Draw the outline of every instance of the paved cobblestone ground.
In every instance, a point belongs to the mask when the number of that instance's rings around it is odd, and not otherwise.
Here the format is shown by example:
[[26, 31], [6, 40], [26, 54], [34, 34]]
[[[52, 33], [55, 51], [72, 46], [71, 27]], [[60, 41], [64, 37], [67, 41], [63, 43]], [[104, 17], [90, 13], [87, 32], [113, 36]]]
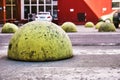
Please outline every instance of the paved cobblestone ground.
[[[120, 46], [116, 46], [112, 45], [112, 46], [107, 45], [101, 46], [73, 46], [73, 51], [74, 57], [69, 59], [57, 61], [45, 62], [26, 62], [10, 60], [7, 57], [7, 47], [8, 47], [6, 43], [4, 44], [0, 43], [0, 80], [120, 80]], [[88, 30], [82, 27], [78, 29], [79, 31], [79, 33], [98, 33], [97, 30], [88, 28]], [[120, 32], [118, 28], [116, 33], [112, 33], [110, 34], [115, 34]], [[81, 29], [83, 30], [80, 30]]]
[[16, 61], [7, 59], [7, 46], [5, 46], [0, 48], [0, 80], [120, 80], [120, 53], [119, 46], [73, 46], [73, 49], [74, 57], [69, 59], [59, 61], [43, 62], [28, 62]]

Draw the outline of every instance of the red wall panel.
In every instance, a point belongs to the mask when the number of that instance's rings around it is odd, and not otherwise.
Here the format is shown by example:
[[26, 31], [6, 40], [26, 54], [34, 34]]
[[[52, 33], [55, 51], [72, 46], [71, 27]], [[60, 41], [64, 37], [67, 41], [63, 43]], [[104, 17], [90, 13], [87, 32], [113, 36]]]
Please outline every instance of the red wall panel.
[[0, 9], [1, 7], [0, 12], [0, 23], [5, 23], [6, 19], [6, 13], [5, 9], [6, 3], [5, 5], [6, 1], [7, 0], [0, 0]]
[[0, 11], [0, 24], [2, 20], [3, 22], [3, 0], [0, 0], [0, 8], [2, 8]]
[[[85, 7], [85, 5], [83, 1], [84, 0], [59, 0], [58, 3], [58, 7], [59, 13], [58, 11], [58, 16], [59, 20], [58, 18], [59, 21], [57, 22], [62, 23], [68, 21], [77, 22], [78, 21], [77, 18], [77, 13], [82, 12], [86, 12], [84, 11], [85, 9], [84, 5]], [[74, 9], [74, 12], [70, 12], [70, 9]]]
[[[86, 13], [87, 14], [86, 17], [86, 22], [89, 21], [91, 21], [95, 23], [97, 22], [99, 17], [102, 15], [109, 13], [112, 11], [111, 7], [112, 1], [110, 0], [98, 0], [100, 1], [92, 0], [58, 0], [58, 23], [61, 24], [64, 22], [69, 21], [73, 22], [77, 24], [78, 22], [78, 24], [82, 24], [82, 22], [79, 22], [77, 18], [77, 14], [80, 12]], [[72, 12], [70, 12], [70, 8], [71, 9], [75, 10]], [[103, 11], [103, 7], [105, 9], [106, 7], [106, 11]]]
[[[99, 17], [106, 14], [110, 13], [112, 11], [112, 7], [111, 9], [112, 5], [112, 0], [102, 0], [98, 1], [94, 0], [85, 0], [85, 2], [94, 13]], [[104, 12], [105, 7], [106, 9]]]

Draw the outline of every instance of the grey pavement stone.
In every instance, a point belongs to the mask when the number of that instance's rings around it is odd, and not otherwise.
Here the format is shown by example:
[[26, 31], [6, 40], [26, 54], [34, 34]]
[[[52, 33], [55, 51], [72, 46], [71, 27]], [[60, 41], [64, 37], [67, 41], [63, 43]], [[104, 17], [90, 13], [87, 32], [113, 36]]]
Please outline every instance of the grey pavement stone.
[[69, 59], [57, 61], [43, 62], [30, 62], [16, 61], [7, 59], [7, 46], [5, 46], [1, 49], [0, 50], [0, 80], [119, 80], [120, 78], [120, 58], [120, 52], [119, 48], [120, 46], [73, 46], [73, 51], [74, 57]]
[[118, 80], [120, 79], [119, 72], [120, 74], [120, 69], [106, 68], [100, 69], [102, 68], [83, 68], [85, 67], [79, 68], [80, 67], [75, 68], [63, 67], [58, 68], [52, 67], [46, 68], [48, 67], [34, 67], [34, 70], [30, 68], [31, 67], [25, 68], [24, 67], [20, 70], [16, 71], [11, 71], [11, 74], [7, 75], [5, 73], [1, 75], [5, 77], [4, 79], [0, 78], [3, 80]]
[[[97, 30], [93, 28], [86, 28], [82, 25], [79, 26], [78, 24], [78, 28], [77, 26], [78, 30], [78, 32], [74, 33], [67, 33], [70, 38], [71, 41], [73, 46], [79, 46], [83, 45], [87, 46], [85, 45], [89, 46], [93, 46], [94, 44], [94, 46], [101, 45], [118, 45], [119, 47], [120, 43], [120, 35], [119, 37], [120, 33], [120, 29], [117, 29], [117, 32], [97, 32]], [[0, 39], [0, 45], [4, 45], [2, 44], [8, 45], [9, 40], [13, 34], [10, 34], [0, 33], [0, 37], [1, 41]]]
[[[9, 40], [12, 35], [13, 34], [1, 34], [4, 35], [0, 37], [0, 80], [120, 80], [120, 47], [119, 45], [107, 44], [103, 44], [96, 46], [97, 45], [92, 46], [88, 46], [84, 45], [84, 46], [81, 45], [77, 46], [73, 46], [73, 54], [74, 54], [73, 58], [58, 61], [42, 62], [28, 62], [9, 60], [7, 57], [7, 52], [8, 44]], [[119, 36], [116, 38], [119, 38], [120, 30], [118, 29], [117, 28], [117, 32], [111, 33], [113, 32], [107, 33], [102, 33], [96, 32], [98, 31], [93, 28], [89, 28], [85, 29], [85, 28], [78, 25], [80, 27], [77, 27], [79, 31], [76, 33], [72, 33], [74, 34], [85, 35], [81, 37], [81, 39], [84, 37], [83, 42], [85, 38], [84, 36], [88, 36], [91, 35], [95, 34], [97, 37], [97, 35], [101, 35], [100, 37], [103, 35], [110, 35], [115, 37], [114, 35]], [[116, 43], [115, 39], [112, 40]], [[68, 35], [71, 35], [71, 33], [68, 33]], [[89, 40], [90, 40], [89, 38], [85, 40]], [[77, 40], [75, 41], [80, 41], [78, 40]], [[77, 37], [79, 37], [78, 35]], [[7, 37], [7, 41], [6, 39]], [[88, 41], [84, 41], [86, 42]], [[92, 38], [91, 40], [92, 41]], [[119, 40], [118, 41], [119, 43]]]

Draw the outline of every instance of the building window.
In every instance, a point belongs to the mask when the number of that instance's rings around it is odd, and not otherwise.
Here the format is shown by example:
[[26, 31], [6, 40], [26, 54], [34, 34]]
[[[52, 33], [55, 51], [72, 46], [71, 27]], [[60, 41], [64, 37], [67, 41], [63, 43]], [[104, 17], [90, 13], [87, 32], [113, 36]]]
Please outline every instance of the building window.
[[[57, 9], [57, 3], [56, 5], [57, 1], [55, 0], [21, 0], [25, 2], [23, 2], [24, 9], [21, 9], [25, 11], [23, 11], [24, 13], [24, 18], [27, 19], [28, 17], [29, 12], [31, 14], [32, 13], [33, 14], [37, 14], [39, 12], [50, 12], [52, 16], [53, 15], [54, 15], [58, 14], [56, 13]], [[54, 11], [54, 9], [55, 9], [55, 10]]]
[[58, 17], [57, 10], [58, 12], [57, 8], [58, 10], [57, 6], [53, 6], [53, 18], [54, 20], [58, 20]]
[[112, 5], [113, 8], [118, 7], [120, 7], [120, 2], [113, 2]]
[[46, 4], [51, 4], [51, 0], [46, 0]]
[[39, 0], [39, 4], [44, 4], [44, 0]]
[[39, 6], [39, 12], [43, 12], [44, 10], [44, 6]]
[[37, 4], [37, 0], [31, 0], [31, 4]]
[[[16, 18], [16, 14], [15, 13], [16, 13], [16, 4], [15, 4], [15, 0], [6, 0], [6, 19], [15, 19]], [[15, 14], [15, 15], [14, 14]]]
[[27, 6], [24, 6], [24, 18], [28, 19], [26, 18], [28, 18], [28, 14], [30, 13], [30, 9], [29, 8], [31, 7]]
[[24, 4], [29, 4], [29, 0], [24, 0]]
[[117, 0], [113, 0], [112, 3], [112, 8], [115, 9], [120, 9], [120, 1]]

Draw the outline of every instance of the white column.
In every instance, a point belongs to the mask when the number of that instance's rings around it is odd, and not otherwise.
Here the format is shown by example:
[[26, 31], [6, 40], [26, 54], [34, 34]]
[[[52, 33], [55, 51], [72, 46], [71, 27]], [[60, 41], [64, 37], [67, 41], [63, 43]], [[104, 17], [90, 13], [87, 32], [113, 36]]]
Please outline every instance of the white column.
[[37, 14], [39, 11], [39, 0], [37, 0]]
[[51, 13], [53, 16], [53, 0], [51, 0]]
[[21, 19], [24, 19], [24, 0], [21, 0]]
[[46, 0], [44, 0], [44, 12], [46, 12]]
[[31, 2], [31, 0], [30, 1], [30, 15], [32, 13]]
[[13, 19], [13, 0], [11, 0], [11, 19]]

